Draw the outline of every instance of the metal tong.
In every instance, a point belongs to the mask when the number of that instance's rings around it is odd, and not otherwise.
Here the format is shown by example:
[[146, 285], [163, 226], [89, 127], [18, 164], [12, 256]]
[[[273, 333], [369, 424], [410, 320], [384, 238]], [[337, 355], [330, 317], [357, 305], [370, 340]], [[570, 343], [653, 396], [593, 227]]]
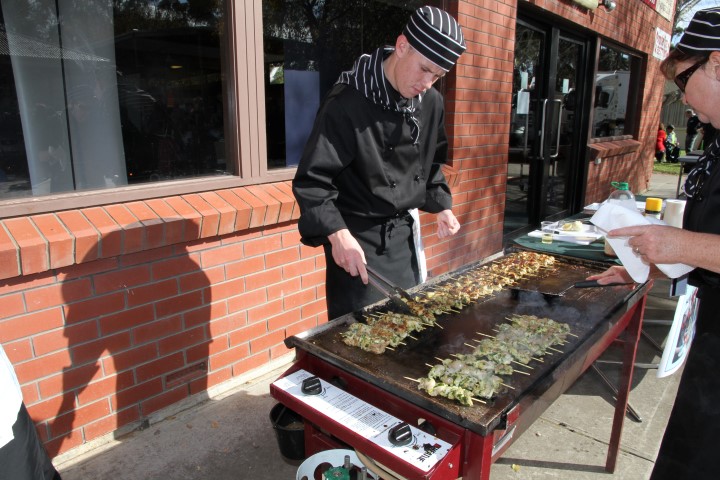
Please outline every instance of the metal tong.
[[369, 283], [389, 299], [392, 304], [404, 313], [411, 313], [407, 302], [415, 301], [413, 297], [403, 289], [397, 286], [392, 282], [374, 270], [368, 265], [366, 267], [368, 274]]

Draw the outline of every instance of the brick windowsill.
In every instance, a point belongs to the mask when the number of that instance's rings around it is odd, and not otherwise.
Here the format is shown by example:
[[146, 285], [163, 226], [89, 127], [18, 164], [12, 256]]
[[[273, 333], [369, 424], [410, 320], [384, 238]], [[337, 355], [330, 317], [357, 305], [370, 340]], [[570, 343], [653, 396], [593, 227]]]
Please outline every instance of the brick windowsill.
[[610, 137], [606, 139], [593, 139], [588, 145], [590, 160], [594, 160], [597, 158], [604, 158], [637, 152], [641, 147], [642, 143], [632, 138], [632, 136], [621, 136], [617, 137]]
[[292, 194], [290, 181], [242, 187], [117, 204], [0, 220], [0, 280], [40, 273], [48, 270], [115, 256], [257, 228], [299, 219], [299, 209]]

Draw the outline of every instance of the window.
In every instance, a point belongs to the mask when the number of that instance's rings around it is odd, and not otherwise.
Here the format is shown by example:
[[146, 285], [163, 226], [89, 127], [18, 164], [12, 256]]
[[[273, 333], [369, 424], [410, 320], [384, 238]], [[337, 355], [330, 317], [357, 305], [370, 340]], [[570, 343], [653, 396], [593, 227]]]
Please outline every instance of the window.
[[428, 2], [393, 0], [129, 0], [70, 2], [0, 0], [0, 216], [117, 202], [292, 178], [321, 100], [343, 70], [349, 69], [359, 55], [394, 42], [413, 10]]
[[130, 2], [20, 2], [2, 0], [0, 16], [0, 87], [2, 91], [0, 200], [97, 189], [194, 177], [225, 175], [232, 171], [225, 150], [224, 94], [222, 45], [225, 40], [223, 2]]
[[639, 76], [640, 58], [614, 47], [604, 44], [599, 49], [598, 67], [595, 78], [595, 85], [593, 109], [592, 132], [592, 137], [609, 137], [628, 134], [632, 134], [632, 119], [634, 115], [635, 103], [629, 100], [635, 97], [633, 87]]

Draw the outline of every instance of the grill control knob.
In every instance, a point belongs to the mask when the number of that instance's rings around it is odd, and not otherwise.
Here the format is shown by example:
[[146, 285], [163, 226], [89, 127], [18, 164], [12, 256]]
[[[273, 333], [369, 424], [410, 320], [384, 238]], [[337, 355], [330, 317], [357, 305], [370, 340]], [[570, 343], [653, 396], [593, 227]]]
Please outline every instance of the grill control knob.
[[322, 385], [320, 380], [317, 376], [313, 376], [306, 379], [302, 381], [301, 389], [302, 393], [306, 395], [316, 395], [322, 392]]
[[413, 436], [412, 431], [410, 427], [407, 423], [403, 422], [393, 427], [389, 430], [388, 437], [389, 441], [395, 446], [403, 446], [407, 445], [412, 442]]

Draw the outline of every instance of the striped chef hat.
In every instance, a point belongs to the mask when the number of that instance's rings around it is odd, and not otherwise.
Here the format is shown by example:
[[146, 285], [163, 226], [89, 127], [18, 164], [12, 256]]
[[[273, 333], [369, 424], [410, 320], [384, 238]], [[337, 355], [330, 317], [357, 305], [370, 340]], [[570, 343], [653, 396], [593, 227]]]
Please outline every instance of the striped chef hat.
[[437, 8], [429, 6], [425, 6], [416, 10], [411, 17], [403, 32], [410, 45], [425, 57], [446, 71], [450, 70], [455, 64], [460, 56], [466, 49], [464, 38], [460, 26], [454, 18], [446, 12]]
[[704, 52], [720, 51], [720, 7], [715, 7], [697, 11], [682, 36], [676, 47], [681, 51], [688, 54]]

